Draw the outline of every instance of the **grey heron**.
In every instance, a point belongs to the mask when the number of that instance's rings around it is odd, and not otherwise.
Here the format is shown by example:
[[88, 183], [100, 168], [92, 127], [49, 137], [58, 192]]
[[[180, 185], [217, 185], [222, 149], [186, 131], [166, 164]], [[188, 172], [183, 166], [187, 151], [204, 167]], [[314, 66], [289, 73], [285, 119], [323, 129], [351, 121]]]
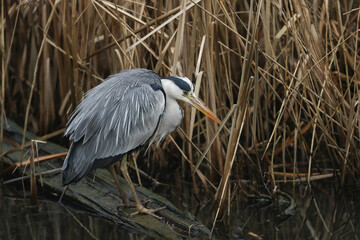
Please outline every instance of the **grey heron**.
[[176, 77], [172, 76], [160, 78], [161, 77], [148, 69], [132, 69], [110, 76], [103, 82], [86, 93], [83, 99], [69, 119], [65, 133], [72, 142], [62, 168], [62, 179], [63, 185], [77, 182], [91, 171], [100, 168], [108, 167], [114, 178], [124, 203], [127, 204], [127, 199], [118, 181], [113, 164], [121, 160], [121, 171], [130, 187], [136, 203], [137, 213], [145, 213], [155, 216], [154, 212], [159, 209], [149, 210], [140, 203], [127, 170], [127, 154], [144, 146], [148, 146], [156, 140], [162, 140], [179, 126], [183, 117], [183, 111], [176, 100], [181, 100], [198, 109], [215, 122], [220, 123], [220, 121], [212, 111], [195, 95], [193, 85], [187, 77]]

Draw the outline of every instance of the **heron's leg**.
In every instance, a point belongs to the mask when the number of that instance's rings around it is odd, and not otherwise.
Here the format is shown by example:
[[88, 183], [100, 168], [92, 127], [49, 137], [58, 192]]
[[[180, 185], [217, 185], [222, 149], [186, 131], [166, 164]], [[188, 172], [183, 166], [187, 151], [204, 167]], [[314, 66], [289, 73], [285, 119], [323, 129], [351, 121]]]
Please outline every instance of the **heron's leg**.
[[155, 214], [153, 214], [157, 211], [165, 209], [167, 207], [163, 207], [151, 210], [146, 208], [141, 204], [136, 192], [136, 191], [131, 180], [130, 176], [128, 172], [127, 163], [127, 159], [128, 158], [124, 157], [121, 163], [121, 168], [120, 168], [123, 174], [123, 175], [128, 183], [133, 195], [136, 202], [136, 205], [137, 211], [131, 214], [131, 216], [135, 215], [139, 213], [145, 213], [155, 217], [159, 219], [161, 219], [161, 217], [160, 217]]
[[124, 204], [126, 205], [124, 206], [128, 206], [128, 201], [127, 197], [124, 192], [121, 186], [116, 173], [115, 168], [113, 163], [110, 167], [108, 167], [109, 172], [111, 173], [117, 186], [118, 190], [119, 191]]

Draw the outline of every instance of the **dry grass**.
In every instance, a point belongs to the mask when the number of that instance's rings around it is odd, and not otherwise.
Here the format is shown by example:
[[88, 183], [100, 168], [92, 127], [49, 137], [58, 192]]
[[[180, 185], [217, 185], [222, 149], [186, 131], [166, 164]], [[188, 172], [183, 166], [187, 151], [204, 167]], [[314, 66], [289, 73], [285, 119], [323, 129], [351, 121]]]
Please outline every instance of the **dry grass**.
[[[186, 113], [180, 130], [165, 141], [157, 151], [169, 153], [181, 152], [183, 162], [176, 161], [182, 173], [190, 173], [195, 193], [202, 187], [215, 194], [221, 205], [227, 198], [232, 196], [230, 180], [247, 179], [255, 180], [269, 187], [269, 193], [281, 182], [293, 183], [305, 178], [311, 188], [311, 181], [325, 177], [333, 177], [341, 183], [358, 181], [360, 161], [359, 143], [360, 129], [358, 101], [360, 68], [359, 49], [359, 31], [360, 13], [359, 6], [352, 1], [270, 1], [149, 1], [118, 1], [114, 4], [104, 0], [40, 1], [16, 1], [4, 0], [1, 15], [1, 35], [0, 42], [2, 51], [1, 122], [5, 120], [5, 115], [23, 123], [24, 127], [43, 135], [64, 127], [69, 115], [81, 99], [84, 92], [98, 84], [108, 75], [124, 69], [139, 67], [152, 69], [162, 75], [179, 75], [189, 77], [196, 85], [201, 97], [225, 122], [220, 126], [184, 105]], [[173, 156], [155, 153], [151, 157], [153, 164], [168, 165], [163, 160]]]

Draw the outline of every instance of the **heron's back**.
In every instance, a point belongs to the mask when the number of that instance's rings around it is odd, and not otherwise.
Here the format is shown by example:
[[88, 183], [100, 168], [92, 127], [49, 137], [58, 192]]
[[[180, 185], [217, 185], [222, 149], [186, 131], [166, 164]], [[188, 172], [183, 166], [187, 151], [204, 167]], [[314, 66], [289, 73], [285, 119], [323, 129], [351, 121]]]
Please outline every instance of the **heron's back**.
[[158, 127], [159, 121], [165, 109], [165, 96], [161, 86], [161, 82], [159, 76], [151, 71], [146, 69], [132, 69], [134, 70], [123, 71], [109, 77], [102, 83], [90, 90], [76, 109], [68, 122], [65, 135], [70, 135], [70, 140], [73, 141], [70, 147], [62, 169], [62, 177], [64, 185], [78, 181], [90, 171], [99, 167], [105, 167], [114, 163], [123, 155], [147, 143], [151, 138]]

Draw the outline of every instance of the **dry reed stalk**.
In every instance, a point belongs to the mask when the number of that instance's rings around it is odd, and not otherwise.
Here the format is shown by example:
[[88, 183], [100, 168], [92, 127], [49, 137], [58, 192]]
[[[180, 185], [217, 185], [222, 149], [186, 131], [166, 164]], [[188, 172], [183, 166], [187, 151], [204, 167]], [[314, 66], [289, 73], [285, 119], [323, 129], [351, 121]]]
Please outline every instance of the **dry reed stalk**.
[[[1, 123], [0, 130], [0, 153], [2, 153], [2, 145], [4, 137], [3, 132], [4, 134], [4, 122], [5, 110], [4, 106], [5, 102], [5, 39], [5, 30], [4, 5], [4, 0], [2, 0], [1, 3], [1, 15], [0, 19], [1, 23], [0, 28], [1, 28], [0, 37], [1, 60], [1, 67], [2, 71], [1, 78], [1, 95], [0, 99], [1, 109], [1, 114], [0, 125]], [[0, 169], [3, 169], [3, 156], [0, 156]]]
[[[245, 52], [244, 56], [248, 59], [244, 62], [243, 66], [240, 86], [238, 94], [238, 100], [237, 104], [239, 107], [235, 111], [235, 115], [233, 118], [232, 128], [231, 130], [225, 163], [224, 171], [221, 182], [215, 197], [219, 202], [211, 232], [214, 230], [215, 222], [219, 215], [221, 211], [223, 203], [225, 199], [224, 196], [225, 196], [229, 186], [228, 183], [238, 146], [243, 127], [247, 109], [247, 96], [249, 96], [249, 87], [252, 82], [249, 78], [249, 73], [251, 62], [253, 58], [255, 43], [255, 39], [254, 37], [258, 27], [260, 10], [262, 1], [259, 5], [255, 16], [255, 20], [253, 20], [252, 13], [253, 5], [254, 1], [251, 1], [248, 23], [248, 31]], [[252, 29], [251, 35], [250, 33], [250, 29]], [[250, 43], [248, 46], [248, 41]]]
[[30, 164], [30, 194], [31, 204], [33, 205], [37, 205], [38, 199], [36, 179], [36, 173], [34, 160], [35, 150], [35, 142], [33, 141], [31, 141], [31, 148], [29, 160]]
[[[198, 169], [206, 155], [210, 149], [210, 148], [215, 140], [219, 135], [222, 130], [225, 126], [225, 125], [228, 121], [235, 110], [238, 106], [237, 105], [233, 105], [223, 120], [217, 131], [214, 135], [209, 142], [209, 143], [205, 149], [202, 153], [200, 157], [197, 161], [197, 163], [194, 169], [192, 169], [193, 173]], [[221, 174], [220, 172], [217, 173]], [[209, 162], [210, 164], [212, 163], [210, 162]]]
[[[26, 133], [27, 132], [28, 120], [30, 112], [30, 108], [36, 80], [37, 79], [38, 65], [43, 48], [45, 43], [46, 35], [49, 29], [51, 21], [50, 21], [55, 12], [55, 7], [54, 7], [51, 12], [49, 20], [48, 20], [44, 29], [43, 38], [41, 44], [36, 60], [35, 67], [33, 75], [30, 93], [27, 106], [26, 109], [24, 124], [23, 138], [22, 141], [22, 149], [24, 148]], [[23, 158], [23, 150], [21, 151], [21, 161]]]
[[320, 174], [314, 173], [309, 177], [307, 173], [305, 174], [301, 174], [297, 173], [293, 174], [294, 173], [288, 173], [284, 174], [283, 172], [274, 172], [274, 175], [280, 176], [284, 176], [282, 180], [276, 180], [277, 183], [281, 182], [285, 182], [286, 184], [287, 179], [293, 180], [295, 182], [301, 182], [312, 181], [321, 180], [327, 178], [331, 178], [335, 176], [335, 174], [333, 173]]
[[[196, 170], [196, 172], [201, 180], [206, 187], [208, 185], [205, 183], [209, 183], [211, 185], [213, 189], [217, 189], [212, 183], [209, 179], [205, 178], [207, 177], [201, 172], [202, 171]], [[173, 142], [177, 148], [182, 154], [182, 155], [185, 159], [186, 160], [187, 160], [190, 165], [191, 163], [187, 156], [186, 155], [177, 144], [174, 139], [170, 136], [170, 138]], [[191, 167], [194, 168], [194, 166]]]
[[[33, 160], [31, 160], [35, 163], [38, 163], [42, 161], [46, 161], [63, 157], [63, 158], [66, 157], [67, 153], [68, 152], [65, 152], [61, 153], [53, 154], [49, 155], [40, 157], [33, 158]], [[2, 174], [14, 169], [14, 170], [19, 167], [24, 166], [31, 164], [31, 162], [30, 160], [26, 160], [28, 161], [19, 162], [6, 168], [3, 171], [2, 169]], [[37, 140], [32, 140], [36, 142], [35, 143], [39, 141]]]
[[[37, 5], [24, 5], [8, 0], [1, 0], [5, 7], [1, 25], [6, 48], [6, 57], [2, 64], [2, 119], [9, 115], [24, 120], [24, 126], [38, 132], [43, 135], [55, 128], [62, 128], [85, 92], [102, 81], [106, 76], [124, 69], [139, 67], [149, 68], [162, 75], [176, 74], [186, 76], [193, 81], [200, 96], [221, 119], [231, 117], [231, 121], [224, 121], [224, 125], [217, 126], [200, 114], [185, 107], [185, 117], [180, 130], [158, 148], [159, 153], [143, 157], [144, 162], [138, 161], [139, 168], [179, 164], [184, 177], [191, 178], [195, 191], [217, 191], [217, 196], [224, 196], [220, 205], [232, 204], [229, 196], [236, 196], [232, 183], [226, 184], [222, 179], [236, 180], [251, 179], [266, 186], [267, 176], [271, 175], [273, 187], [281, 187], [278, 177], [287, 182], [292, 182], [295, 191], [295, 179], [286, 178], [287, 174], [305, 173], [308, 177], [308, 186], [319, 168], [332, 168], [341, 172], [341, 183], [359, 180], [360, 155], [358, 151], [360, 132], [358, 99], [360, 70], [359, 55], [359, 25], [360, 13], [354, 1], [344, 4], [339, 1], [290, 1], [252, 0], [239, 4], [235, 1], [194, 1], [176, 0], [163, 2], [82, 0], [41, 2]], [[183, 161], [164, 162], [181, 155]], [[247, 106], [247, 116], [243, 115]]]

